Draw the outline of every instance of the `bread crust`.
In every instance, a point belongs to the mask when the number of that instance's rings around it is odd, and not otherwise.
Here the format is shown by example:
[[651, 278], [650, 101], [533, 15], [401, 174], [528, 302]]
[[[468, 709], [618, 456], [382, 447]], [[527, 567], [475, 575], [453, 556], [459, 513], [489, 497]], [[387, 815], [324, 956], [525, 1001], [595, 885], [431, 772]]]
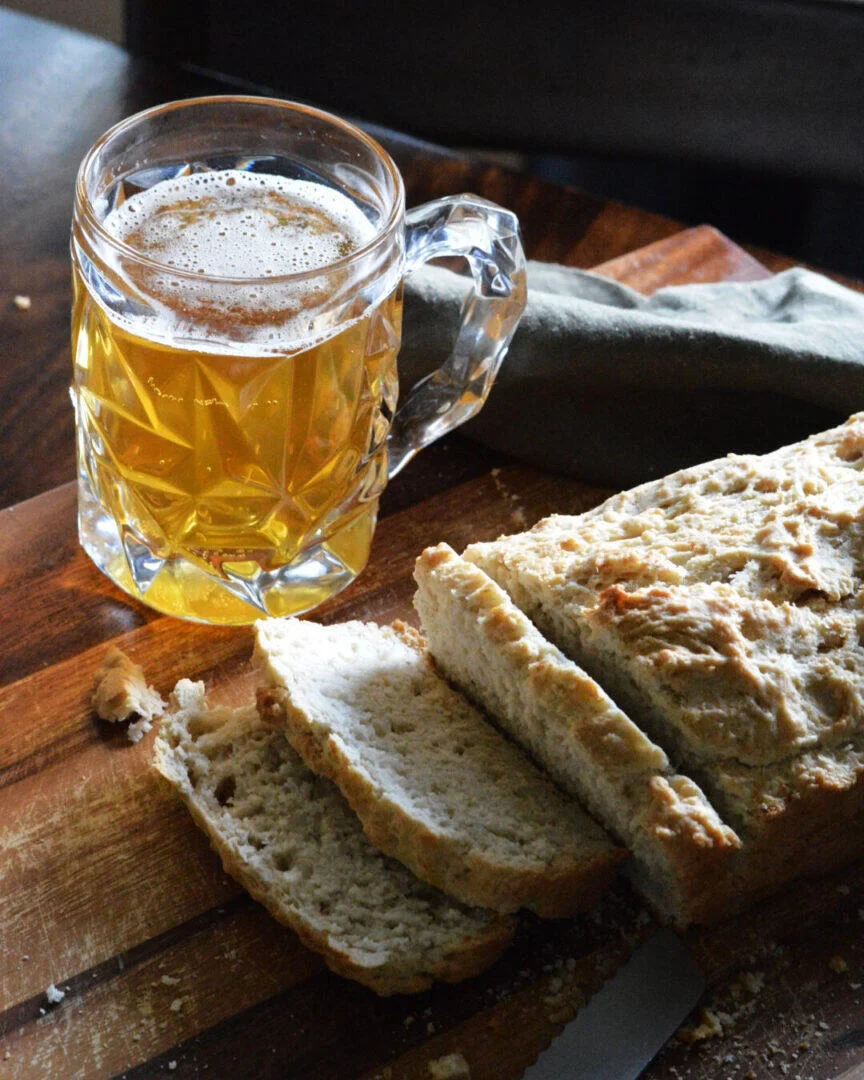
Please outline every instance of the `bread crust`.
[[321, 736], [309, 727], [309, 718], [292, 704], [289, 692], [281, 687], [260, 688], [257, 697], [259, 711], [264, 719], [282, 727], [290, 744], [314, 773], [328, 778], [337, 785], [375, 847], [400, 862], [425, 881], [463, 903], [484, 907], [507, 914], [528, 906], [541, 917], [561, 918], [592, 910], [608, 886], [618, 864], [628, 857], [624, 849], [611, 847], [591, 860], [573, 859], [554, 868], [538, 867], [535, 871], [506, 868], [476, 849], [468, 851], [456, 840], [430, 828], [405, 812], [397, 802], [382, 796], [380, 791], [343, 751], [338, 738]]
[[[335, 946], [331, 938], [302, 916], [302, 912], [280, 902], [261, 875], [234, 848], [207, 809], [202, 795], [193, 788], [191, 779], [160, 732], [154, 748], [153, 766], [184, 803], [196, 824], [203, 830], [227, 873], [238, 882], [281, 923], [296, 933], [306, 947], [321, 955], [328, 967], [336, 973], [359, 982], [383, 996], [399, 993], [416, 993], [426, 989], [438, 980], [456, 982], [477, 975], [493, 963], [511, 941], [516, 925], [513, 919], [489, 913], [480, 925], [459, 935], [454, 934], [454, 945], [435, 956], [392, 952], [375, 966], [360, 963], [347, 951]], [[205, 724], [210, 724], [212, 715], [203, 707], [203, 686], [191, 698], [196, 721], [200, 716]], [[254, 710], [224, 710], [217, 711], [215, 724], [229, 723], [241, 713], [255, 714]]]
[[592, 674], [630, 715], [706, 793], [743, 842], [710, 870], [713, 896], [697, 921], [729, 915], [796, 877], [833, 870], [864, 855], [864, 654], [859, 643], [864, 639], [864, 416], [861, 412], [837, 428], [763, 456], [732, 456], [691, 468], [616, 496], [580, 517], [551, 517], [524, 534], [469, 547], [464, 556], [488, 572], [548, 638]]
[[[542, 765], [563, 788], [581, 800], [606, 827], [635, 853], [626, 869], [654, 908], [681, 924], [711, 920], [717, 908], [714, 877], [741, 843], [690, 778], [674, 773], [663, 750], [650, 742], [592, 679], [541, 636], [503, 591], [476, 566], [458, 557], [445, 543], [423, 551], [414, 568], [418, 589], [415, 599], [433, 658], [447, 677], [496, 718], [498, 723]], [[605, 789], [600, 797], [593, 787]]]
[[346, 952], [333, 948], [328, 938], [298, 916], [275, 902], [262, 883], [222, 838], [195, 801], [184, 796], [184, 802], [197, 825], [205, 832], [225, 871], [235, 880], [278, 921], [295, 933], [305, 947], [321, 956], [329, 969], [339, 975], [361, 983], [380, 996], [420, 993], [439, 981], [455, 983], [476, 976], [488, 968], [508, 946], [515, 930], [515, 922], [505, 917], [492, 921], [486, 930], [420, 971], [393, 963], [374, 968], [359, 966]]

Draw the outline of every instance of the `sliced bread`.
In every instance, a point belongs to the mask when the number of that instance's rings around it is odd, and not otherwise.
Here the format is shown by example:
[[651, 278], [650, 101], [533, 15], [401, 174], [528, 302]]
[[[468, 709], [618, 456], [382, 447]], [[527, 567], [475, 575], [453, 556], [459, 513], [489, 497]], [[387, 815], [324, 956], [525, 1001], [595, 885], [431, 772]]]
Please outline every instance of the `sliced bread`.
[[864, 854], [864, 613], [864, 413], [839, 427], [764, 456], [732, 456], [692, 468], [616, 496], [583, 516], [550, 518], [524, 534], [469, 547], [464, 555], [496, 580], [547, 637], [594, 676], [649, 736], [664, 747], [677, 767], [691, 774], [745, 845], [725, 880], [716, 882], [732, 910], [799, 874], [822, 871]]
[[174, 693], [179, 710], [164, 717], [155, 743], [154, 764], [184, 800], [197, 824], [204, 829], [227, 870], [280, 921], [294, 930], [306, 946], [322, 954], [330, 968], [383, 994], [418, 992], [436, 980], [457, 981], [476, 974], [493, 962], [510, 940], [514, 921], [490, 912], [464, 906], [417, 879], [399, 863], [380, 854], [365, 837], [357, 819], [332, 783], [311, 773], [291, 749], [281, 731], [263, 722], [254, 706], [235, 709], [205, 707], [203, 684], [181, 680]]
[[627, 871], [654, 908], [680, 924], [710, 921], [715, 911], [714, 869], [741, 845], [737, 836], [721, 819], [694, 781], [673, 771], [665, 754], [622, 712], [596, 682], [545, 639], [503, 591], [481, 569], [456, 555], [445, 543], [425, 551], [417, 561], [414, 575], [419, 587], [414, 600], [431, 655], [444, 674], [489, 714], [549, 772], [565, 790], [576, 796], [634, 853]]
[[389, 627], [353, 622], [328, 626], [287, 618], [257, 623], [256, 654], [271, 688], [258, 693], [263, 716], [284, 726], [288, 740], [310, 768], [334, 781], [358, 815], [371, 842], [426, 881], [467, 903], [509, 912], [525, 906], [546, 917], [567, 916], [594, 906], [624, 853], [610, 842], [601, 829], [432, 668], [418, 633], [405, 626]]

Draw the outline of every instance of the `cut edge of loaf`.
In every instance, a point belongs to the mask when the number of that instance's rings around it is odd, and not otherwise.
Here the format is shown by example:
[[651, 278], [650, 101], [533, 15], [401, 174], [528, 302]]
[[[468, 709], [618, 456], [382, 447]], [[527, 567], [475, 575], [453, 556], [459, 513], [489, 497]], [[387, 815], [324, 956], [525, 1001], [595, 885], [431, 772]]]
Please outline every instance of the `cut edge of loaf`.
[[510, 598], [486, 573], [442, 544], [425, 551], [415, 563], [416, 603], [433, 658], [444, 674], [490, 715], [545, 768], [561, 787], [582, 801], [605, 826], [634, 852], [626, 871], [657, 913], [679, 925], [713, 920], [717, 911], [714, 874], [741, 845], [736, 833], [723, 822], [693, 779], [673, 772], [663, 751], [647, 738], [592, 679], [542, 636]]
[[588, 860], [584, 859], [555, 873], [544, 870], [502, 874], [500, 866], [480, 853], [469, 853], [442, 842], [440, 835], [399, 811], [399, 807], [385, 799], [357, 772], [334, 738], [322, 741], [314, 734], [301, 730], [306, 721], [305, 714], [293, 706], [288, 690], [280, 687], [258, 689], [258, 708], [264, 720], [285, 730], [290, 744], [313, 772], [335, 783], [353, 811], [357, 814], [370, 843], [407, 867], [421, 879], [466, 904], [483, 906], [507, 915], [530, 905], [538, 916], [550, 918], [566, 917], [593, 910], [608, 887], [617, 865], [627, 857], [623, 849], [613, 848]]
[[[429, 988], [436, 981], [457, 982], [477, 975], [491, 966], [509, 944], [515, 930], [515, 920], [492, 912], [468, 911], [440, 893], [437, 902], [455, 919], [464, 913], [463, 932], [454, 932], [452, 945], [420, 958], [392, 952], [382, 963], [371, 965], [337, 945], [298, 911], [286, 905], [263, 875], [226, 838], [204, 796], [196, 790], [177, 750], [194, 741], [194, 728], [213, 733], [232, 724], [244, 734], [267, 726], [254, 706], [233, 709], [205, 706], [203, 684], [180, 680], [172, 698], [178, 710], [163, 717], [153, 751], [153, 766], [183, 801], [196, 824], [204, 832], [227, 873], [268, 910], [275, 919], [296, 933], [303, 945], [322, 956], [331, 971], [361, 983], [381, 996], [399, 993], [417, 993]], [[358, 824], [356, 830], [356, 844], [382, 864], [381, 873], [395, 874], [398, 882], [411, 880], [406, 869], [372, 851]], [[333, 787], [333, 810], [341, 816], [350, 812]], [[284, 744], [284, 753], [296, 759], [298, 769], [305, 769], [288, 745], [282, 732], [274, 732]]]
[[[707, 904], [693, 921], [709, 923], [735, 914], [799, 876], [814, 876], [835, 870], [864, 856], [864, 740], [860, 740], [861, 765], [843, 769], [838, 777], [833, 767], [832, 756], [809, 753], [791, 759], [769, 780], [770, 769], [759, 771], [746, 766], [738, 779], [741, 807], [731, 820], [743, 847], [724, 865], [709, 867], [706, 880], [701, 883]], [[469, 546], [464, 555], [491, 576], [535, 625], [577, 663], [585, 654], [576, 649], [556, 613], [550, 614], [524, 586], [509, 566], [492, 556], [493, 544]], [[615, 672], [606, 680], [603, 671], [589, 662], [592, 672], [632, 717], [644, 724], [638, 704], [628, 693], [626, 682]], [[708, 769], [694, 774], [710, 800], [715, 798], [716, 785]], [[756, 820], [749, 820], [742, 806], [748, 799], [756, 809]], [[730, 805], [728, 791], [724, 796], [724, 805]], [[699, 876], [692, 880], [699, 887]]]
[[[420, 878], [464, 903], [486, 907], [507, 914], [525, 907], [546, 918], [566, 917], [592, 910], [607, 889], [619, 864], [627, 858], [627, 851], [613, 844], [600, 827], [570, 799], [568, 808], [584, 825], [584, 842], [591, 852], [558, 859], [558, 866], [543, 864], [521, 868], [503, 865], [481, 849], [466, 850], [464, 841], [447, 835], [406, 812], [403, 806], [381, 789], [367, 771], [348, 755], [342, 738], [326, 730], [297, 701], [299, 678], [293, 688], [277, 684], [259, 688], [257, 701], [263, 719], [284, 729], [289, 742], [311, 770], [333, 781], [358, 816], [370, 841], [389, 856], [398, 860]], [[369, 626], [377, 631], [392, 633], [420, 657], [425, 669], [462, 708], [476, 712], [463, 696], [450, 689], [428, 660], [422, 635], [399, 621], [392, 627]], [[285, 672], [277, 673], [268, 660], [263, 640], [269, 623], [259, 623], [255, 659], [272, 685], [285, 678]], [[558, 799], [566, 799], [548, 780], [544, 780]], [[488, 722], [478, 714], [478, 721], [488, 728]], [[300, 623], [304, 628], [318, 624]], [[538, 777], [543, 775], [531, 765]]]

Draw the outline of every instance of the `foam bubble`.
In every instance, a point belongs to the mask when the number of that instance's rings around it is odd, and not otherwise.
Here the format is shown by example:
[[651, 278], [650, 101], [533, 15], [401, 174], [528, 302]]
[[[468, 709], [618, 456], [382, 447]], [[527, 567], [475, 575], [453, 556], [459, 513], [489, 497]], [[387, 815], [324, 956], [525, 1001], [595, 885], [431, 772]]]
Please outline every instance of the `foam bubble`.
[[108, 215], [103, 225], [110, 234], [158, 262], [188, 272], [216, 277], [256, 278], [287, 275], [326, 267], [365, 244], [374, 236], [374, 226], [348, 196], [332, 188], [306, 181], [236, 170], [222, 170], [179, 176], [133, 195]]
[[[168, 179], [130, 197], [107, 216], [103, 224], [109, 233], [168, 269], [129, 270], [148, 300], [146, 312], [119, 311], [112, 305], [103, 305], [112, 321], [136, 334], [178, 349], [198, 349], [205, 340], [208, 353], [286, 354], [308, 347], [344, 329], [395, 288], [402, 268], [394, 261], [360, 309], [335, 323], [326, 308], [330, 278], [291, 279], [282, 276], [325, 268], [375, 238], [375, 227], [347, 195], [321, 184], [235, 170], [216, 170]], [[247, 279], [245, 284], [220, 280], [224, 278]]]

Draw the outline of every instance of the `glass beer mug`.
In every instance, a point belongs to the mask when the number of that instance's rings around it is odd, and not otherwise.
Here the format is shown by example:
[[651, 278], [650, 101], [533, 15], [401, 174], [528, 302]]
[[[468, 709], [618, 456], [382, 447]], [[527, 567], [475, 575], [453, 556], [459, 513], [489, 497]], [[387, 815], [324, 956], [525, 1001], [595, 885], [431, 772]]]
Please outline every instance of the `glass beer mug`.
[[[418, 450], [476, 413], [484, 403], [525, 304], [525, 267], [515, 215], [472, 195], [444, 198], [405, 214], [403, 181], [387, 152], [359, 129], [333, 115], [292, 103], [251, 97], [214, 97], [175, 102], [133, 116], [108, 131], [86, 155], [78, 175], [72, 232], [74, 401], [77, 431], [80, 542], [97, 566], [127, 593], [165, 613], [211, 623], [234, 624], [310, 610], [350, 583], [367, 562], [380, 495], [386, 483]], [[403, 280], [420, 262], [440, 256], [463, 256], [473, 277], [452, 356], [443, 367], [412, 389], [396, 409]]]

